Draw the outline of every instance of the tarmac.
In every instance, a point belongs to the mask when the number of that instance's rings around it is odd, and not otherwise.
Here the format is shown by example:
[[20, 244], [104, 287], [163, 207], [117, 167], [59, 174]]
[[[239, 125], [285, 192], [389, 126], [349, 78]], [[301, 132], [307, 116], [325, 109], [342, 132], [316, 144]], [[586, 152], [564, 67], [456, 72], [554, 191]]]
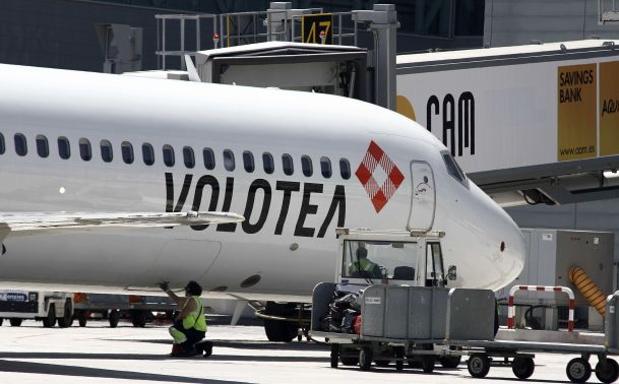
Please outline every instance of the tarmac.
[[[431, 383], [518, 382], [509, 367], [493, 367], [486, 379], [473, 379], [469, 375], [464, 362], [456, 369], [445, 369], [438, 366], [433, 374], [424, 374], [418, 369], [407, 369], [399, 373], [393, 367], [375, 368], [367, 372], [360, 371], [358, 367], [342, 367], [335, 369], [329, 368], [329, 349], [327, 345], [307, 342], [275, 343], [267, 341], [262, 327], [258, 325], [237, 326], [221, 325], [210, 325], [206, 337], [215, 343], [213, 354], [210, 358], [172, 358], [168, 356], [171, 341], [165, 325], [149, 325], [144, 328], [135, 328], [124, 322], [112, 330], [105, 321], [90, 321], [85, 329], [75, 325], [66, 329], [42, 327], [41, 323], [26, 321], [19, 327], [10, 327], [6, 320], [0, 331], [0, 384], [109, 383], [195, 383], [218, 384], [247, 383], [356, 383]], [[536, 354], [535, 372], [529, 382], [569, 382], [565, 374], [565, 364], [577, 355]], [[589, 382], [598, 382], [593, 374]], [[594, 356], [590, 361], [594, 366], [597, 360]]]

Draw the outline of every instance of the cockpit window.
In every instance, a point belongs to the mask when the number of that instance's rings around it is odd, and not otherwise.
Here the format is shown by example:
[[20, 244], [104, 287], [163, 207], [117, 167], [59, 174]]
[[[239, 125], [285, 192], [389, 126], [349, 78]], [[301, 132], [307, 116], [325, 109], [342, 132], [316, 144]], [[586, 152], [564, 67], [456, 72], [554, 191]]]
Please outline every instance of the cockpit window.
[[448, 173], [457, 180], [465, 185], [466, 180], [467, 180], [466, 176], [455, 160], [452, 156], [447, 150], [441, 153], [441, 154], [445, 163]]

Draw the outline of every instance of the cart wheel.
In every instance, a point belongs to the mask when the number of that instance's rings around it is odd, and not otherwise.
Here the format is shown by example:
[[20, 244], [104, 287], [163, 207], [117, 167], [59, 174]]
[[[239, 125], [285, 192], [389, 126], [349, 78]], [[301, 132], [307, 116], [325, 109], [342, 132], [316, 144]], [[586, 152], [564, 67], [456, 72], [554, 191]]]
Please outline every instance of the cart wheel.
[[399, 347], [395, 349], [395, 355], [396, 359], [395, 364], [397, 372], [398, 371], [402, 371], [404, 366], [404, 359], [405, 351], [403, 347]]
[[120, 319], [120, 311], [116, 309], [112, 309], [109, 313], [108, 318], [109, 324], [111, 328], [115, 328], [118, 326]]
[[535, 367], [534, 360], [530, 357], [516, 356], [512, 362], [512, 370], [515, 376], [519, 379], [523, 380], [529, 378], [533, 374]]
[[590, 378], [592, 370], [590, 365], [588, 361], [582, 358], [573, 358], [567, 365], [566, 369], [566, 373], [570, 381], [576, 383], [584, 383]]
[[336, 368], [338, 367], [339, 357], [339, 345], [337, 344], [331, 344], [330, 360], [330, 364], [331, 368]]
[[461, 361], [461, 356], [459, 355], [457, 356], [444, 356], [439, 358], [439, 361], [442, 366], [442, 367], [446, 368], [453, 369], [458, 367]]
[[426, 356], [422, 356], [421, 363], [422, 369], [424, 373], [432, 373], [434, 369], [435, 362], [435, 358], [434, 356], [424, 355]]
[[365, 347], [360, 349], [359, 356], [359, 365], [361, 370], [366, 371], [370, 370], [372, 361], [372, 351], [369, 347]]
[[615, 360], [607, 358], [603, 365], [601, 361], [596, 364], [595, 370], [595, 374], [598, 379], [603, 383], [611, 383], [616, 381], [619, 377], [619, 364]]
[[472, 354], [469, 358], [467, 364], [467, 368], [472, 377], [479, 378], [483, 378], [488, 374], [490, 367], [490, 359], [484, 354]]

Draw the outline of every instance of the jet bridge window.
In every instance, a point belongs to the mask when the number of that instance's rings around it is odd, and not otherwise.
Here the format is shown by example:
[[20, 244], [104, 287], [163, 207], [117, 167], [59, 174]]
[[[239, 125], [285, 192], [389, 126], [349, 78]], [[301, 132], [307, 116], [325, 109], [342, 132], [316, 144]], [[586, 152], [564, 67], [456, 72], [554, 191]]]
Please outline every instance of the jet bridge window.
[[91, 144], [89, 140], [85, 138], [81, 138], [79, 141], [79, 146], [80, 156], [82, 160], [86, 161], [90, 161], [92, 158], [92, 151]]
[[301, 161], [303, 174], [307, 177], [311, 177], [313, 174], [313, 168], [312, 161], [310, 157], [306, 155], [305, 155], [301, 157]]
[[103, 161], [108, 163], [112, 161], [113, 159], [113, 150], [111, 142], [107, 140], [101, 140], [100, 144], [101, 156]]
[[186, 147], [183, 147], [183, 155], [184, 163], [186, 167], [192, 169], [195, 165], [195, 159], [194, 152], [192, 148], [188, 146], [184, 146]]
[[412, 242], [386, 241], [370, 241], [346, 240], [344, 243], [342, 273], [343, 277], [373, 279], [379, 280], [383, 278], [398, 280], [416, 280], [416, 272], [418, 267], [419, 251], [417, 243]]
[[174, 166], [175, 162], [175, 156], [173, 147], [171, 145], [165, 144], [162, 149], [163, 155], [164, 164], [169, 167], [170, 167]]
[[453, 177], [461, 183], [465, 185], [466, 177], [464, 173], [459, 166], [451, 154], [447, 151], [443, 151], [441, 154], [447, 169], [447, 172]]
[[0, 154], [4, 154], [5, 152], [5, 142], [4, 137], [0, 132]]
[[39, 135], [36, 137], [36, 141], [37, 151], [38, 155], [43, 158], [47, 158], [49, 155], [49, 147], [47, 138], [43, 135]]
[[274, 161], [273, 157], [270, 153], [266, 152], [265, 151], [262, 156], [264, 172], [268, 174], [272, 174], [274, 171]]
[[330, 178], [332, 175], [332, 169], [330, 159], [327, 157], [323, 156], [320, 160], [321, 168], [321, 172], [322, 176], [326, 178]]
[[226, 149], [223, 153], [224, 163], [224, 168], [228, 171], [232, 172], [235, 168], [235, 159], [234, 154], [230, 149]]
[[351, 170], [349, 161], [347, 159], [341, 158], [339, 163], [340, 165], [340, 173], [342, 178], [346, 180], [350, 178], [351, 176]]
[[127, 141], [125, 141], [121, 143], [121, 151], [123, 159], [123, 161], [127, 164], [132, 164], [134, 161], [134, 153], [132, 145]]
[[24, 135], [20, 133], [18, 133], [14, 135], [15, 150], [17, 155], [21, 156], [25, 156], [27, 153], [27, 144], [26, 139]]
[[204, 165], [207, 170], [212, 170], [215, 168], [216, 164], [215, 156], [213, 150], [207, 147], [203, 149], [203, 157]]
[[144, 164], [150, 166], [154, 164], [155, 160], [155, 156], [153, 146], [149, 143], [143, 143], [142, 148], [142, 152]]
[[294, 173], [294, 168], [293, 161], [292, 157], [288, 154], [283, 154], [282, 157], [282, 165], [284, 174], [290, 176]]
[[58, 138], [58, 148], [59, 154], [62, 159], [69, 159], [70, 157], [70, 144], [68, 138], [62, 136]]
[[249, 173], [253, 173], [255, 169], [255, 164], [253, 154], [249, 151], [244, 151], [243, 154], [243, 159], [244, 167], [245, 171]]

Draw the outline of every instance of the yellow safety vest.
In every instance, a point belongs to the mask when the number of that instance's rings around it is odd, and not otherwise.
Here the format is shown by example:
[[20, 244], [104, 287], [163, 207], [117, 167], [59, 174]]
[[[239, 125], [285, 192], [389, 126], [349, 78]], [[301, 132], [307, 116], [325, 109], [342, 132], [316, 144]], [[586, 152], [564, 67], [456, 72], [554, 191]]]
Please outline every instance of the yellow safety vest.
[[[193, 296], [189, 299], [195, 300], [197, 308], [186, 316], [182, 321], [183, 328], [188, 329], [193, 328], [199, 331], [206, 332], [207, 328], [206, 320], [204, 314], [204, 307], [201, 300], [198, 296]], [[189, 301], [185, 304], [188, 305]]]

